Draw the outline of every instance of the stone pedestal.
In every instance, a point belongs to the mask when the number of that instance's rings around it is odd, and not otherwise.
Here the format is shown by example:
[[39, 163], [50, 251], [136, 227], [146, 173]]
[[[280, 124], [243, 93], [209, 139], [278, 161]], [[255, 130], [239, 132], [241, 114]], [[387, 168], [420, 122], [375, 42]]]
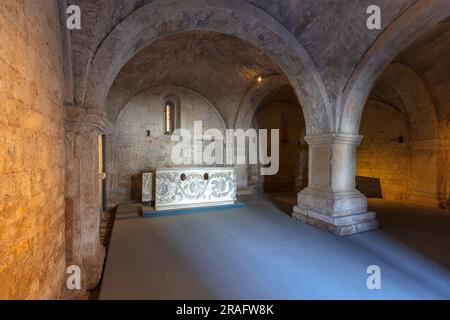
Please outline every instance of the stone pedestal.
[[339, 235], [344, 236], [375, 229], [380, 226], [376, 218], [376, 214], [367, 210], [367, 198], [355, 189], [356, 149], [360, 143], [363, 136], [340, 133], [332, 133], [305, 137], [309, 145], [309, 186], [298, 194], [298, 205], [294, 207], [293, 217], [305, 222], [322, 228]]

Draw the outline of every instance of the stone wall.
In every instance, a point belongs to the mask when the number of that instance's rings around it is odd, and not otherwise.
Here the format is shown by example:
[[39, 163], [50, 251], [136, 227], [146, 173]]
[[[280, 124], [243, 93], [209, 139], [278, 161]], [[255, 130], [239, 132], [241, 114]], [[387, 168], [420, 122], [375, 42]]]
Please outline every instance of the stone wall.
[[[409, 142], [409, 124], [408, 115], [387, 104], [369, 100], [365, 108], [361, 124], [360, 134], [365, 136], [358, 150], [357, 159], [357, 176], [376, 178], [380, 179], [384, 199], [406, 200], [409, 196], [411, 171], [411, 150]], [[400, 143], [400, 137], [403, 137], [403, 143]]]
[[250, 183], [260, 183], [262, 191], [267, 192], [274, 192], [293, 191], [298, 192], [307, 186], [308, 176], [308, 145], [304, 139], [305, 133], [305, 126], [303, 116], [300, 105], [286, 101], [268, 103], [256, 113], [254, 120], [254, 126], [260, 129], [280, 129], [280, 165], [278, 174], [271, 176], [258, 177], [260, 170], [250, 169]]
[[0, 122], [0, 299], [50, 299], [59, 298], [65, 273], [64, 234], [64, 128], [63, 124], [61, 42], [59, 29], [57, 1], [45, 0], [27, 0], [23, 1], [3, 0], [0, 5], [0, 99], [1, 103]]
[[439, 172], [440, 174], [440, 182], [439, 189], [442, 192], [443, 206], [450, 210], [450, 120], [446, 120], [441, 122], [440, 129], [440, 142], [441, 146], [440, 155], [440, 160], [439, 162], [441, 167]]
[[177, 143], [171, 141], [171, 135], [164, 135], [164, 98], [168, 96], [176, 97], [178, 101], [180, 121], [177, 127], [189, 130], [193, 134], [194, 121], [203, 121], [203, 131], [210, 129], [218, 129], [224, 132], [223, 120], [214, 108], [206, 99], [194, 92], [180, 87], [163, 86], [146, 91], [132, 99], [121, 111], [116, 123], [116, 137], [117, 163], [113, 169], [117, 174], [117, 186], [111, 185], [110, 197], [115, 197], [118, 202], [123, 202], [141, 199], [141, 173], [150, 170], [161, 167], [174, 166], [171, 160], [171, 150]]

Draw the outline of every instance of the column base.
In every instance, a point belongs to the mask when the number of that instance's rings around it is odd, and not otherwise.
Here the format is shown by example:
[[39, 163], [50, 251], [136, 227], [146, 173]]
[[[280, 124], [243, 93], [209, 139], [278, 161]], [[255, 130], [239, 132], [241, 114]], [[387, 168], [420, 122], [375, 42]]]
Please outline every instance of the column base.
[[[367, 212], [363, 214], [350, 215], [340, 222], [333, 218], [334, 222], [328, 222], [317, 217], [321, 216], [331, 218], [331, 217], [312, 212], [306, 209], [296, 206], [293, 213], [294, 218], [303, 222], [317, 227], [340, 236], [346, 236], [369, 231], [374, 230], [379, 228], [379, 222], [375, 218], [376, 214], [373, 212]], [[341, 225], [338, 223], [344, 223]]]
[[[346, 236], [373, 230], [379, 228], [379, 223], [376, 217], [376, 213], [367, 211], [367, 199], [357, 191], [342, 193], [323, 193], [306, 189], [299, 194], [299, 198], [298, 205], [294, 207], [293, 213], [293, 217], [305, 223], [310, 224], [340, 236]], [[311, 207], [319, 208], [313, 210]]]
[[95, 289], [100, 283], [103, 272], [104, 265], [105, 261], [105, 250], [103, 250], [100, 255], [101, 256], [97, 257], [98, 260], [96, 264], [87, 268], [86, 283], [87, 288], [90, 290]]

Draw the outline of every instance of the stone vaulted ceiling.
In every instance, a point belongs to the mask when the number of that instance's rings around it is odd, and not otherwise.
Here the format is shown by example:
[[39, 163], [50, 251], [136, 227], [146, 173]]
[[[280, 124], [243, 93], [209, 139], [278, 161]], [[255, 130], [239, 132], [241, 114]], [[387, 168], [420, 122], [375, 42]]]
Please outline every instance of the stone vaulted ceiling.
[[[276, 19], [299, 40], [311, 56], [326, 86], [332, 101], [343, 88], [351, 75], [356, 65], [369, 47], [381, 34], [382, 30], [368, 30], [365, 24], [367, 17], [366, 11], [368, 6], [373, 4], [371, 0], [328, 1], [306, 0], [247, 0], [247, 2], [263, 10]], [[86, 74], [86, 68], [100, 43], [117, 24], [138, 8], [152, 1], [145, 0], [69, 0], [69, 3], [78, 4], [86, 14], [83, 18], [83, 30], [72, 32], [72, 44], [74, 52], [75, 82], [82, 85], [82, 79]], [[383, 14], [382, 29], [386, 28], [403, 12], [415, 2], [415, 0], [378, 0], [376, 4], [381, 7]]]
[[[440, 24], [425, 34], [417, 40], [394, 60], [394, 63], [398, 63], [403, 64], [414, 70], [425, 84], [432, 98], [439, 120], [450, 119], [450, 20]], [[393, 89], [383, 73], [381, 74], [374, 87], [371, 93], [370, 99], [381, 101], [389, 104], [405, 112], [406, 111], [402, 101], [397, 91], [403, 88]]]
[[[371, 76], [378, 74], [377, 68], [383, 68], [403, 47], [394, 43], [403, 43], [413, 39], [403, 28], [429, 28], [446, 16], [450, 6], [441, 0], [380, 0], [376, 2], [382, 11], [382, 30], [369, 30], [366, 26], [367, 8], [374, 3], [369, 0], [330, 1], [326, 0], [234, 0], [229, 2], [232, 8], [227, 18], [215, 14], [211, 24], [211, 12], [229, 7], [224, 0], [153, 1], [143, 0], [68, 0], [69, 4], [79, 4], [83, 13], [82, 30], [73, 30], [71, 34], [75, 105], [84, 105], [87, 97], [100, 97], [89, 100], [86, 105], [102, 106], [106, 95], [117, 72], [129, 57], [124, 51], [140, 47], [138, 42], [124, 50], [120, 55], [114, 56], [122, 36], [129, 32], [130, 43], [139, 35], [139, 29], [149, 35], [154, 31], [165, 35], [164, 30], [179, 30], [183, 32], [185, 22], [194, 31], [206, 24], [205, 30], [214, 30], [223, 21], [229, 21], [238, 16], [239, 10], [245, 8], [248, 25], [259, 26], [267, 22], [268, 29], [251, 39], [253, 43], [263, 47], [275, 57], [282, 57], [278, 62], [288, 74], [304, 108], [310, 133], [331, 130], [358, 132], [358, 123], [352, 116], [361, 112], [367, 94], [373, 84]], [[136, 90], [158, 84], [178, 84], [187, 86], [207, 96], [221, 113], [226, 123], [231, 123], [246, 90], [250, 85], [245, 69], [249, 69], [247, 59], [237, 56], [235, 65], [240, 63], [244, 68], [224, 68], [224, 61], [219, 59], [208, 61], [209, 56], [228, 55], [226, 43], [223, 50], [205, 47], [206, 54], [195, 52], [202, 40], [189, 36], [191, 43], [182, 36], [183, 46], [176, 41], [173, 47], [180, 49], [171, 53], [173, 63], [165, 56], [152, 64], [152, 74], [136, 78], [125, 76], [126, 72], [143, 53], [139, 53], [130, 64], [125, 66], [110, 93], [108, 104], [115, 111]], [[427, 53], [417, 51], [398, 58], [417, 72], [432, 89], [431, 94], [436, 105], [440, 119], [449, 118], [448, 98], [439, 97], [446, 94], [446, 80], [434, 85], [431, 78], [446, 66], [428, 66], [420, 61], [415, 68], [411, 59], [416, 55], [425, 60]], [[185, 71], [187, 64], [181, 64], [183, 60], [194, 61], [199, 70], [207, 70], [208, 79], [199, 73]], [[169, 18], [174, 11], [174, 20], [167, 19], [158, 26], [158, 7], [164, 7], [164, 12]], [[160, 51], [149, 52], [158, 45], [163, 49], [169, 47], [162, 42], [151, 45], [142, 52], [149, 51], [148, 57], [157, 57]], [[261, 63], [259, 72], [272, 72], [278, 68], [269, 61]], [[379, 53], [380, 44], [387, 42], [392, 49], [385, 60]], [[300, 51], [283, 54], [280, 48], [289, 43], [296, 43], [295, 48]], [[206, 6], [205, 15], [196, 20], [195, 10]], [[192, 58], [182, 57], [181, 51], [187, 48], [193, 50]], [[439, 56], [446, 51], [445, 45], [439, 42], [440, 50], [435, 50], [433, 54]], [[257, 66], [261, 53], [248, 53]], [[278, 41], [272, 31], [289, 36]], [[126, 78], [133, 82], [133, 86], [125, 85]], [[148, 10], [155, 15], [140, 16]], [[288, 63], [296, 60], [292, 57], [297, 57], [295, 68]], [[232, 34], [236, 34], [232, 26], [227, 26]], [[245, 47], [236, 43], [228, 47]], [[103, 66], [100, 61], [104, 61], [111, 68]], [[414, 34], [419, 34], [421, 29], [415, 29]], [[190, 22], [181, 20], [185, 15]], [[139, 72], [149, 71], [142, 67]], [[152, 26], [148, 31], [143, 26]], [[145, 19], [152, 16], [151, 22]], [[312, 110], [322, 109], [319, 113]], [[301, 75], [297, 79], [292, 75]], [[190, 12], [190, 5], [195, 9]], [[237, 75], [236, 81], [232, 80]]]
[[227, 35], [211, 32], [189, 32], [160, 39], [142, 50], [128, 62], [119, 74], [111, 89], [107, 104], [110, 111], [110, 117], [113, 119], [126, 102], [138, 93], [146, 89], [159, 85], [177, 85], [189, 88], [201, 94], [210, 100], [219, 110], [225, 119], [230, 110], [238, 106], [240, 100], [247, 90], [256, 83], [256, 77], [260, 75], [265, 76], [278, 75], [282, 74], [281, 69], [259, 50], [246, 42]]
[[[367, 13], [368, 6], [375, 4], [372, 0], [319, 1], [315, 0], [247, 0], [251, 3], [269, 13], [295, 35], [310, 54], [318, 69], [327, 87], [331, 100], [333, 100], [346, 83], [356, 65], [372, 43], [378, 38], [382, 30], [370, 30], [366, 27]], [[412, 0], [379, 0], [375, 2], [380, 7], [383, 14], [382, 23], [382, 29], [386, 28], [405, 10], [416, 1]]]
[[450, 120], [450, 20], [438, 25], [432, 30], [421, 37], [395, 59], [395, 62], [406, 64], [414, 70], [421, 78], [425, 83], [430, 93], [436, 108], [437, 114], [439, 119], [445, 119]]

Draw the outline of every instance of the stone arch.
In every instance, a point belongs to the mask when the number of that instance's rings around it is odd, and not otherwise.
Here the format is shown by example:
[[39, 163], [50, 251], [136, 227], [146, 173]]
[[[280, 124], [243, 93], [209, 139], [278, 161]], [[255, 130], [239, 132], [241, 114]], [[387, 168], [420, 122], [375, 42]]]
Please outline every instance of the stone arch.
[[[141, 91], [123, 105], [120, 110], [113, 110], [118, 115], [109, 123], [108, 132], [110, 139], [109, 149], [112, 155], [109, 162], [109, 171], [111, 187], [108, 199], [111, 203], [117, 204], [131, 199], [136, 200], [139, 194], [140, 173], [152, 169], [167, 165], [161, 163], [157, 156], [148, 158], [146, 154], [158, 154], [169, 161], [170, 155], [164, 145], [170, 146], [171, 137], [163, 135], [163, 108], [166, 97], [176, 97], [181, 108], [180, 113], [180, 120], [184, 121], [183, 128], [192, 128], [191, 119], [203, 119], [208, 129], [212, 128], [217, 129], [225, 135], [226, 126], [222, 117], [215, 107], [207, 98], [195, 91], [183, 86], [161, 85], [152, 87]], [[124, 153], [136, 154], [138, 159], [132, 170], [128, 170], [127, 160], [123, 160], [123, 146], [140, 146], [138, 145], [160, 148], [159, 152], [153, 151], [149, 152], [132, 149]], [[144, 130], [151, 132], [151, 139], [144, 142]], [[142, 137], [139, 139], [139, 131], [136, 135], [136, 130], [142, 130]], [[124, 193], [124, 189], [133, 190], [131, 194]], [[195, 110], [201, 110], [198, 116], [194, 114]], [[142, 113], [143, 108], [152, 111]], [[124, 177], [127, 181], [124, 188]], [[130, 136], [134, 136], [132, 140], [128, 140]], [[144, 128], [141, 123], [147, 123]], [[136, 124], [132, 129], [131, 124]], [[200, 109], [194, 109], [197, 105]], [[145, 158], [145, 164], [141, 160]]]
[[[259, 112], [263, 111], [264, 109], [268, 107], [274, 102], [281, 102], [274, 100], [276, 101], [271, 101], [267, 103], [260, 104], [259, 108], [257, 108], [253, 117], [254, 118], [258, 113]], [[298, 105], [292, 102], [286, 101], [281, 101], [287, 105], [296, 106]]]
[[208, 98], [201, 94], [189, 88], [183, 86], [175, 85], [157, 85], [159, 86], [154, 86], [141, 91], [135, 95], [130, 99], [113, 115], [114, 123], [113, 127], [115, 127], [117, 122], [118, 122], [123, 111], [127, 104], [137, 97], [147, 92], [151, 92], [153, 91], [158, 92], [162, 92], [160, 95], [161, 104], [163, 105], [164, 101], [169, 97], [174, 97], [177, 99], [177, 103], [180, 108], [182, 108], [183, 102], [179, 97], [177, 93], [174, 93], [174, 90], [178, 89], [189, 93], [202, 99], [208, 107], [217, 117], [222, 125], [221, 130], [225, 133], [226, 127], [225, 120], [217, 109], [214, 105]]
[[246, 94], [242, 100], [239, 107], [236, 117], [234, 125], [234, 129], [243, 129], [245, 130], [251, 127], [252, 120], [254, 116], [261, 104], [264, 99], [273, 91], [286, 85], [290, 85], [288, 80], [284, 76], [278, 75], [266, 78], [260, 83], [255, 84]]
[[[258, 108], [257, 107], [252, 117], [251, 123], [254, 123], [256, 116], [257, 118], [258, 113], [264, 111], [264, 109], [270, 106], [275, 102], [276, 103], [280, 101], [271, 101], [267, 103], [262, 102], [264, 103], [261, 104], [261, 102]], [[307, 136], [306, 127], [305, 129], [304, 117], [300, 120], [304, 121], [300, 124], [302, 125], [302, 137], [306, 137]], [[297, 104], [287, 101], [282, 101], [284, 104], [289, 105], [295, 107], [297, 107]], [[282, 138], [281, 129], [280, 131], [280, 139], [282, 139], [281, 136]], [[260, 128], [255, 128], [258, 129]]]
[[[279, 75], [274, 75], [263, 79], [260, 83], [257, 83], [249, 89], [241, 101], [234, 123], [234, 129], [241, 129], [246, 130], [252, 127], [252, 123], [257, 113], [267, 105], [263, 105], [265, 99], [274, 91], [287, 85], [291, 86], [290, 82], [285, 76]], [[244, 193], [249, 192], [248, 173], [251, 166], [243, 164], [245, 165], [236, 165], [237, 176], [239, 192]], [[306, 120], [303, 113], [303, 117], [306, 124]]]
[[325, 86], [310, 56], [294, 36], [272, 17], [262, 10], [242, 0], [232, 2], [223, 0], [212, 1], [202, 0], [185, 1], [177, 0], [169, 2], [156, 0], [137, 9], [118, 25], [103, 41], [94, 56], [87, 76], [86, 91], [82, 95], [81, 100], [87, 108], [104, 108], [104, 102], [114, 80], [124, 65], [140, 50], [156, 40], [173, 34], [191, 31], [215, 31], [240, 38], [254, 45], [274, 60], [286, 74], [302, 104], [309, 134], [331, 131], [331, 109]]
[[255, 175], [260, 169], [261, 165], [251, 165], [247, 166], [248, 186], [254, 192], [297, 192], [307, 186], [308, 160], [308, 147], [304, 139], [306, 135], [305, 128], [304, 117], [298, 102], [288, 99], [283, 99], [283, 96], [269, 94], [262, 102], [256, 110], [252, 120], [252, 128], [259, 129], [279, 129], [279, 154], [278, 171], [273, 175], [267, 176]]
[[394, 63], [387, 67], [382, 74], [383, 80], [389, 84], [398, 94], [401, 98], [408, 114], [411, 125], [411, 136], [414, 141], [419, 141], [436, 139], [438, 134], [438, 124], [436, 110], [428, 89], [423, 81], [416, 72], [406, 65], [398, 63]]
[[365, 102], [376, 80], [386, 67], [392, 62], [394, 58], [415, 41], [418, 37], [425, 33], [450, 16], [450, 2], [445, 0], [420, 0], [409, 8], [383, 32], [367, 52], [357, 66], [348, 82], [339, 100], [341, 107], [337, 117], [337, 127], [339, 132], [354, 133], [358, 132]]
[[422, 205], [439, 206], [444, 200], [442, 197], [442, 184], [439, 172], [439, 154], [437, 146], [438, 132], [438, 126], [437, 113], [433, 101], [426, 85], [417, 73], [408, 66], [400, 63], [394, 63], [387, 66], [378, 80], [384, 82], [396, 92], [402, 101], [405, 110], [408, 116], [411, 141], [409, 141], [411, 166], [409, 176], [409, 186], [407, 200]]

